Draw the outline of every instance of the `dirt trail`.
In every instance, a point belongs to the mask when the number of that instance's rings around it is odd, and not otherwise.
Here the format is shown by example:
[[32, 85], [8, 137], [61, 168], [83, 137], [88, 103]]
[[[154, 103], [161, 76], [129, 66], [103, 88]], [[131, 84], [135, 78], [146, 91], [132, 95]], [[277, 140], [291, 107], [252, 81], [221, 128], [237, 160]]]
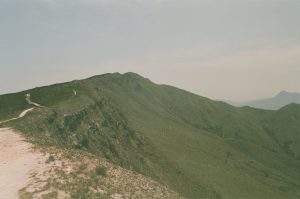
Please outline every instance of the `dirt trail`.
[[34, 102], [32, 102], [30, 97], [32, 96], [30, 94], [26, 94], [26, 98], [25, 98], [28, 104], [35, 105], [33, 106], [39, 107], [43, 107], [39, 104]]
[[[34, 107], [30, 108], [25, 110], [21, 113], [20, 114], [18, 117], [12, 118], [4, 121], [0, 121], [0, 125], [1, 124], [15, 120], [16, 120], [25, 116], [26, 114], [34, 109]], [[25, 98], [28, 104], [34, 105], [36, 107], [44, 107], [39, 104], [31, 101], [30, 96], [30, 94], [26, 94], [26, 98]]]
[[25, 110], [21, 113], [20, 114], [18, 117], [12, 118], [8, 120], [2, 121], [0, 121], [0, 124], [15, 120], [16, 120], [23, 117], [29, 112], [33, 110], [35, 108], [30, 108]]
[[18, 191], [22, 188], [26, 186], [30, 179], [30, 174], [39, 170], [43, 169], [45, 166], [45, 156], [36, 152], [31, 149], [31, 144], [25, 142], [21, 136], [13, 130], [9, 128], [0, 128], [0, 199], [13, 199], [18, 198]]

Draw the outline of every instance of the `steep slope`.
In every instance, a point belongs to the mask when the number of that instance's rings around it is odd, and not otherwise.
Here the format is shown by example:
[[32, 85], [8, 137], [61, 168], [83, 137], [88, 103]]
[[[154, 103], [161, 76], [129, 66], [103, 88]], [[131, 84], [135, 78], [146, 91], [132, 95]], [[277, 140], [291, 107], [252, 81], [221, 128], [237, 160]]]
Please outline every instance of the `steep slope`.
[[[125, 168], [132, 169], [171, 187], [183, 196], [190, 198], [300, 198], [300, 174], [299, 148], [300, 136], [300, 106], [295, 104], [276, 111], [267, 111], [249, 108], [236, 108], [224, 103], [211, 100], [170, 86], [154, 84], [149, 80], [133, 73], [120, 74], [116, 73], [92, 77], [88, 79], [34, 89], [15, 95], [20, 96], [30, 93], [33, 101], [45, 106], [36, 109], [21, 120], [12, 123], [15, 127], [22, 130], [34, 142], [41, 145], [80, 149], [102, 157]], [[10, 113], [21, 111], [20, 109], [10, 110]]]
[[291, 103], [295, 103], [300, 104], [300, 93], [295, 93], [284, 91], [283, 91], [271, 98], [245, 102], [227, 102], [230, 104], [240, 107], [244, 106], [248, 106], [256, 108], [271, 110], [277, 110]]

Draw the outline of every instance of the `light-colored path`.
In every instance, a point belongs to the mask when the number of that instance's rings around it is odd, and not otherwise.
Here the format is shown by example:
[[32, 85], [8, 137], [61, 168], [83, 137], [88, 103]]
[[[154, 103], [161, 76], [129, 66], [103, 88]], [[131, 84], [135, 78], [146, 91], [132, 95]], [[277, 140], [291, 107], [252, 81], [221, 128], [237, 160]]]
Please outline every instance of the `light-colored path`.
[[15, 120], [23, 117], [29, 112], [33, 110], [35, 108], [30, 108], [25, 110], [17, 117], [13, 118], [12, 118], [8, 120], [2, 121], [0, 121], [0, 124]]
[[[30, 108], [25, 110], [21, 113], [20, 114], [18, 117], [12, 118], [8, 120], [2, 121], [0, 121], [0, 124], [15, 120], [16, 120], [25, 116], [26, 114], [34, 109], [34, 107]], [[26, 94], [26, 98], [25, 98], [28, 104], [35, 105], [33, 106], [40, 107], [44, 107], [39, 104], [31, 101], [30, 96], [30, 94]]]
[[30, 174], [44, 167], [45, 161], [45, 157], [41, 154], [32, 151], [29, 143], [25, 142], [21, 136], [13, 130], [8, 128], [0, 128], [0, 199], [18, 199], [18, 192], [21, 188], [25, 187], [28, 182], [30, 178]]
[[33, 106], [39, 107], [43, 107], [39, 104], [34, 102], [32, 102], [30, 97], [32, 96], [30, 94], [26, 94], [26, 98], [25, 98], [28, 104], [35, 105]]

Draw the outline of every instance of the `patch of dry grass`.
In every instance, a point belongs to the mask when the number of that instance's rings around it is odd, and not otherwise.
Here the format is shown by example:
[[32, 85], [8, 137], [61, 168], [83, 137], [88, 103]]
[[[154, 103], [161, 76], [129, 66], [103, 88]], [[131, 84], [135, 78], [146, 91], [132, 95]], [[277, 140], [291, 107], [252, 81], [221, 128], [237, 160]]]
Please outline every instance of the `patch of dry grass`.
[[[19, 194], [21, 199], [38, 198], [50, 199], [51, 198], [103, 198], [113, 198], [117, 199], [122, 198], [142, 199], [157, 198], [168, 198], [173, 199], [180, 198], [179, 195], [172, 191], [168, 188], [144, 176], [129, 170], [126, 170], [118, 166], [113, 165], [105, 160], [85, 152], [73, 150], [60, 150], [51, 148], [53, 149], [44, 149], [44, 153], [48, 153], [49, 158], [53, 161], [47, 161], [48, 168], [39, 173], [34, 173], [29, 184], [20, 191]], [[101, 169], [101, 175], [96, 171]], [[105, 175], [102, 175], [104, 171]]]

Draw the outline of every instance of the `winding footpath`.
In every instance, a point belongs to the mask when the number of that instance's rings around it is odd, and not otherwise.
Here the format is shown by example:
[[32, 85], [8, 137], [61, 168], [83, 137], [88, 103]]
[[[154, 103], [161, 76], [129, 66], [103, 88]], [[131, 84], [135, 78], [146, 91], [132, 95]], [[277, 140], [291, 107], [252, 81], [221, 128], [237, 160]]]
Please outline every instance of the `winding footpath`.
[[26, 94], [26, 98], [25, 98], [28, 103], [29, 104], [33, 105], [37, 107], [43, 107], [39, 104], [31, 101], [30, 96], [30, 94]]
[[1, 121], [0, 124], [15, 120], [16, 120], [23, 117], [29, 112], [33, 110], [35, 108], [30, 108], [25, 110], [21, 113], [19, 113], [21, 114], [17, 117], [9, 119], [10, 120]]
[[[32, 150], [32, 145], [25, 141], [21, 135], [13, 129], [9, 128], [0, 128], [0, 199], [15, 199], [19, 198], [18, 191], [24, 187], [29, 183], [31, 175], [36, 172], [45, 167], [45, 156]], [[23, 111], [19, 116], [5, 121], [0, 122], [0, 124], [19, 119], [25, 116], [28, 112], [32, 111], [36, 107], [32, 107]], [[31, 104], [37, 107], [42, 107], [40, 104], [35, 103], [30, 100], [30, 96], [28, 93], [26, 96], [26, 101]]]
[[[1, 124], [15, 120], [16, 120], [23, 117], [29, 112], [35, 109], [34, 108], [34, 107], [24, 110], [22, 113], [20, 113], [18, 117], [12, 118], [8, 120], [2, 121], [0, 121], [0, 125]], [[30, 96], [30, 94], [26, 94], [26, 98], [25, 98], [28, 103], [29, 104], [34, 105], [36, 107], [43, 107], [39, 104], [31, 101]]]

